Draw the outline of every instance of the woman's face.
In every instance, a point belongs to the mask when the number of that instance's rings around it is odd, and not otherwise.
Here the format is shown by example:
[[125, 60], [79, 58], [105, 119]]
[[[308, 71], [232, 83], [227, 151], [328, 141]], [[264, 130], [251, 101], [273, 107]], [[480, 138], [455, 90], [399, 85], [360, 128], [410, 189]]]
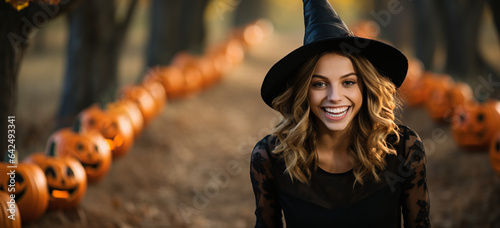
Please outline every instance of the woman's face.
[[345, 129], [359, 111], [363, 101], [362, 96], [362, 86], [361, 80], [356, 74], [351, 60], [345, 56], [334, 53], [329, 53], [322, 56], [318, 61], [313, 74], [311, 83], [308, 90], [308, 101], [312, 111], [317, 118], [316, 119], [318, 126], [321, 126], [321, 122], [329, 131], [341, 131]]

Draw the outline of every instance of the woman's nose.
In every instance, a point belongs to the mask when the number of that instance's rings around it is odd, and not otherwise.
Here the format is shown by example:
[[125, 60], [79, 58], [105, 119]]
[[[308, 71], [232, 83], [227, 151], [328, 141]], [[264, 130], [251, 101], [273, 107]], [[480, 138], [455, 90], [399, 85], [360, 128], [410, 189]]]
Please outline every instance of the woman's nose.
[[341, 100], [341, 92], [339, 88], [335, 86], [331, 86], [328, 92], [328, 100], [332, 102], [337, 102]]

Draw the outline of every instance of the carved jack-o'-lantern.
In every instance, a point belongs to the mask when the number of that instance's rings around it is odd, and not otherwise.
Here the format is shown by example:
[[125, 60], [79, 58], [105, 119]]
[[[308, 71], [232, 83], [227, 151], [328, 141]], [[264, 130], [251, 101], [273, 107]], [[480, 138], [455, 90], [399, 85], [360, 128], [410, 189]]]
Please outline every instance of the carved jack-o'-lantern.
[[10, 194], [0, 191], [0, 227], [11, 228], [21, 228], [21, 218], [19, 210], [15, 199], [10, 198]]
[[85, 132], [91, 130], [98, 130], [104, 137], [107, 141], [111, 149], [112, 153], [113, 159], [117, 158], [126, 154], [133, 144], [134, 136], [134, 131], [131, 123], [126, 117], [112, 112], [105, 112], [96, 105], [94, 105], [82, 111], [78, 116], [78, 120], [81, 124], [81, 128], [80, 132]]
[[70, 156], [60, 157], [53, 157], [55, 156], [49, 152], [49, 156], [43, 153], [35, 153], [29, 156], [26, 160], [26, 162], [30, 162], [39, 166], [44, 172], [47, 179], [47, 183], [49, 194], [49, 202], [48, 209], [71, 209], [76, 208], [86, 193], [87, 185], [85, 170], [78, 160]]
[[[15, 195], [15, 200], [19, 208], [19, 210], [22, 215], [22, 221], [26, 223], [27, 222], [35, 221], [43, 215], [47, 208], [49, 200], [49, 195], [46, 178], [41, 168], [34, 164], [26, 163], [22, 162], [17, 164], [13, 164], [6, 162], [4, 163], [0, 163], [0, 183], [0, 191], [2, 191]], [[15, 169], [8, 167], [13, 165], [18, 165]], [[8, 175], [12, 172], [13, 169], [15, 174]], [[15, 180], [15, 184], [11, 182]]]
[[483, 150], [487, 149], [496, 132], [500, 129], [500, 102], [495, 100], [491, 100], [483, 104], [470, 104], [456, 107], [452, 120], [452, 130], [454, 139], [459, 146], [468, 150]]
[[139, 108], [137, 103], [133, 101], [125, 99], [121, 99], [110, 103], [108, 103], [106, 107], [107, 112], [122, 116], [129, 120], [133, 128], [135, 138], [138, 138], [142, 131], [144, 126], [144, 120], [141, 112]]
[[53, 148], [55, 155], [60, 157], [69, 156], [73, 157], [80, 161], [85, 170], [89, 183], [96, 182], [105, 176], [108, 172], [110, 168], [112, 160], [111, 152], [108, 144], [104, 137], [96, 130], [92, 130], [80, 133], [69, 128], [63, 128], [52, 134], [48, 141], [48, 149]]
[[444, 76], [435, 77], [432, 84], [432, 89], [430, 92], [429, 97], [425, 102], [425, 106], [431, 117], [434, 121], [439, 122], [444, 122], [450, 118], [453, 111], [453, 106], [452, 102], [451, 91], [453, 85], [453, 81], [449, 75], [442, 75]]
[[497, 132], [497, 133], [493, 139], [491, 141], [489, 151], [489, 157], [491, 165], [493, 169], [497, 174], [498, 175], [500, 175], [500, 132]]

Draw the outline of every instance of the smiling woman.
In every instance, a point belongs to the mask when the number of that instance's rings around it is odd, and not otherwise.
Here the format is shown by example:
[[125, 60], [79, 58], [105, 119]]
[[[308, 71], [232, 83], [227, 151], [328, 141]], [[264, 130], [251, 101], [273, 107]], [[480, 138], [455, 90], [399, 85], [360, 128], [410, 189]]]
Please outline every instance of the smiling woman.
[[405, 78], [408, 66], [407, 59], [398, 49], [378, 41], [357, 37], [352, 34], [326, 0], [304, 0], [305, 34], [304, 45], [287, 55], [273, 66], [267, 74], [262, 85], [261, 96], [266, 103], [281, 114], [281, 118], [272, 133], [257, 143], [252, 154], [250, 174], [256, 201], [256, 227], [282, 227], [282, 212], [285, 217], [287, 227], [400, 227], [402, 213], [405, 227], [430, 227], [429, 214], [429, 199], [426, 181], [426, 162], [423, 144], [416, 133], [404, 125], [397, 125], [394, 112], [399, 105], [397, 90]]

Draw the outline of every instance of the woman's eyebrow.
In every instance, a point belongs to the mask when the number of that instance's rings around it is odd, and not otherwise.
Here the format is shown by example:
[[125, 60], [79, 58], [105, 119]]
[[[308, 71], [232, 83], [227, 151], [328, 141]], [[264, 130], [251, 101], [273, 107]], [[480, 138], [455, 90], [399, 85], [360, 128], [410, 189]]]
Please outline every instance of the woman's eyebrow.
[[[327, 77], [320, 75], [315, 74], [311, 77], [315, 78], [314, 77], [320, 78], [325, 80], [328, 79]], [[349, 73], [342, 76], [339, 78], [343, 78], [353, 75], [357, 76], [358, 75], [354, 72], [350, 73]]]

